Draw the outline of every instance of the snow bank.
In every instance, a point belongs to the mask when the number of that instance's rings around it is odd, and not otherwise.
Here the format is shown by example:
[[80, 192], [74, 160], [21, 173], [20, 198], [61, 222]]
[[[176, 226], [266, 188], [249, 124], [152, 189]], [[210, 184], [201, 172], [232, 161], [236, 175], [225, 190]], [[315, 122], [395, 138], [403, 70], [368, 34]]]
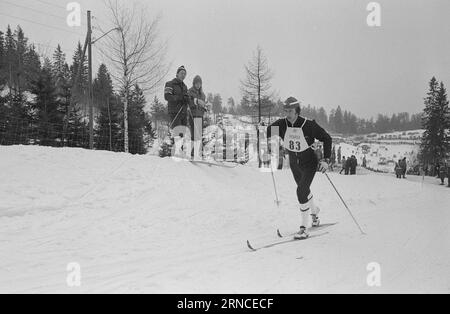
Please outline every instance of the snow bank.
[[[16, 146], [10, 147], [0, 146], [0, 257], [0, 292], [52, 292], [75, 293], [82, 292], [219, 293], [355, 292], [370, 293], [393, 292], [450, 292], [449, 220], [450, 189], [411, 181], [399, 181], [392, 177], [383, 175], [340, 176], [333, 173], [331, 177], [368, 235], [361, 236], [323, 174], [318, 175], [312, 187], [321, 211], [322, 223], [338, 223], [324, 230], [329, 234], [302, 242], [294, 242], [251, 253], [245, 245], [247, 238], [257, 245], [277, 240], [275, 231], [279, 226], [286, 234], [298, 229], [298, 212], [292, 175], [287, 171], [275, 172], [281, 202], [280, 209], [275, 206], [271, 175], [243, 165], [232, 169], [181, 162], [150, 156], [132, 156], [127, 154], [70, 149]], [[381, 265], [381, 287], [369, 287], [366, 282], [368, 273], [367, 266], [371, 261]], [[66, 284], [68, 263], [78, 263], [81, 268], [81, 287], [71, 287]]]

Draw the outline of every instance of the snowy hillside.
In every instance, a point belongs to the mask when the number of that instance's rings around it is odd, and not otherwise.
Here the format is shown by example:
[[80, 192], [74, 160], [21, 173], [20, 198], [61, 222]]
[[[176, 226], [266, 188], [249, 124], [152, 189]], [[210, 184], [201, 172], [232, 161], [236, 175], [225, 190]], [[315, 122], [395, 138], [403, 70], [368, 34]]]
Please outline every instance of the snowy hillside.
[[409, 144], [383, 143], [385, 144], [369, 143], [362, 143], [357, 146], [355, 146], [345, 143], [336, 144], [336, 151], [341, 147], [342, 156], [347, 158], [353, 155], [357, 157], [359, 165], [362, 165], [364, 157], [366, 157], [367, 163], [367, 167], [370, 169], [376, 170], [387, 173], [394, 173], [395, 163], [399, 160], [405, 157], [407, 158], [407, 162], [409, 167], [415, 166], [418, 162], [417, 156], [420, 148], [419, 145]]
[[[280, 209], [275, 206], [271, 175], [246, 166], [231, 169], [163, 159], [151, 156], [132, 156], [127, 154], [70, 149], [16, 146], [10, 147], [0, 146], [0, 278], [0, 292], [81, 292], [220, 293], [355, 292], [370, 293], [393, 292], [450, 292], [450, 240], [449, 221], [450, 189], [414, 181], [399, 181], [390, 176], [374, 174], [351, 176], [330, 175], [367, 234], [362, 237], [324, 175], [319, 174], [313, 185], [323, 224], [337, 224], [319, 231], [324, 235], [302, 242], [292, 242], [251, 253], [245, 244], [248, 238], [257, 246], [276, 241], [276, 227], [289, 234], [298, 228], [298, 209], [296, 203], [294, 182], [288, 170], [275, 173], [281, 200]], [[369, 287], [366, 282], [368, 274], [367, 267], [372, 261], [381, 265], [381, 287]], [[68, 263], [78, 263], [81, 268], [81, 287], [71, 287], [66, 284]]]

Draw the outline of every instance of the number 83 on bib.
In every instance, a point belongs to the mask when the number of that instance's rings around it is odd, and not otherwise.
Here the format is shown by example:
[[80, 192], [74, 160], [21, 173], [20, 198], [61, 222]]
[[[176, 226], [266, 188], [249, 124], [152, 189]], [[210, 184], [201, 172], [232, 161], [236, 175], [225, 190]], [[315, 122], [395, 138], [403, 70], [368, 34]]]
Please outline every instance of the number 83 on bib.
[[304, 135], [303, 130], [302, 128], [288, 127], [286, 132], [284, 141], [285, 143], [285, 148], [292, 152], [296, 152], [296, 153], [305, 151], [310, 147], [307, 142]]

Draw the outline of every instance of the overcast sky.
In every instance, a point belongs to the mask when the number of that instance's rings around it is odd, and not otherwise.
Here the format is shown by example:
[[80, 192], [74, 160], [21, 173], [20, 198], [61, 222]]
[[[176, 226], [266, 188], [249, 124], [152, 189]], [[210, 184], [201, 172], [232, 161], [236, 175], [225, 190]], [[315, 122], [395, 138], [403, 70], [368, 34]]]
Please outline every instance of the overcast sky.
[[[391, 113], [403, 111], [418, 112], [423, 109], [423, 100], [429, 80], [433, 75], [450, 87], [450, 0], [397, 0], [377, 1], [381, 6], [381, 27], [369, 27], [366, 22], [368, 0], [141, 0], [150, 10], [149, 19], [154, 14], [162, 14], [161, 35], [169, 41], [168, 61], [173, 65], [166, 80], [173, 78], [179, 65], [185, 65], [188, 71], [187, 86], [191, 86], [195, 74], [203, 76], [205, 92], [220, 92], [225, 102], [228, 96], [240, 100], [239, 82], [244, 76], [244, 65], [251, 57], [258, 44], [263, 48], [274, 74], [273, 88], [283, 100], [292, 95], [302, 100], [304, 104], [324, 107], [328, 111], [338, 105], [362, 117], [369, 117], [379, 113]], [[9, 23], [14, 27], [20, 24], [31, 41], [40, 44], [39, 48], [50, 53], [59, 42], [70, 58], [77, 40], [84, 41], [85, 27], [70, 29], [64, 21], [67, 12], [63, 9], [69, 1], [59, 0], [0, 0], [0, 25], [3, 31]], [[98, 19], [94, 22], [104, 25], [107, 19], [102, 1], [94, 0], [79, 1], [83, 10], [91, 10]], [[95, 64], [101, 63], [101, 55], [94, 50]], [[161, 87], [160, 99], [164, 95]]]

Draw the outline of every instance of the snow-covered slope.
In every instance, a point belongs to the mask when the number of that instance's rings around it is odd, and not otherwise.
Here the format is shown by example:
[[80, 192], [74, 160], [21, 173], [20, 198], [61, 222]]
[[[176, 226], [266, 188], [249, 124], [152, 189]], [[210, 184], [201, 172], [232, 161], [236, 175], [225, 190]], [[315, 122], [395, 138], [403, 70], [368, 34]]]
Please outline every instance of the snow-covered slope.
[[[81, 150], [15, 146], [9, 147], [0, 146], [0, 292], [145, 292], [194, 293], [345, 292], [450, 292], [450, 242], [449, 221], [450, 189], [414, 181], [399, 181], [389, 176], [372, 174], [353, 176], [329, 174], [368, 235], [361, 236], [324, 175], [318, 175], [312, 189], [322, 210], [322, 223], [338, 223], [322, 231], [328, 234], [302, 242], [293, 242], [250, 253], [245, 243], [248, 238], [256, 245], [278, 240], [275, 233], [277, 226], [287, 234], [298, 228], [298, 215], [293, 180], [289, 171], [275, 172], [281, 202], [280, 209], [275, 206], [271, 175], [243, 165], [233, 169], [197, 165], [149, 156], [133, 156], [124, 154]], [[81, 286], [72, 288], [66, 284], [67, 264], [76, 262], [81, 266]], [[369, 287], [366, 282], [368, 263], [377, 262], [381, 267], [381, 287]]]
[[[395, 163], [406, 156], [408, 167], [411, 167], [418, 164], [418, 160], [417, 157], [420, 149], [419, 145], [411, 144], [386, 143], [382, 144], [374, 143], [363, 143], [357, 146], [355, 146], [345, 143], [336, 144], [336, 151], [341, 147], [342, 156], [348, 157], [354, 155], [357, 157], [359, 165], [362, 165], [364, 156], [366, 157], [367, 163], [367, 167], [373, 170], [381, 171], [387, 173], [394, 173]], [[368, 150], [364, 150], [364, 148], [368, 148]]]

